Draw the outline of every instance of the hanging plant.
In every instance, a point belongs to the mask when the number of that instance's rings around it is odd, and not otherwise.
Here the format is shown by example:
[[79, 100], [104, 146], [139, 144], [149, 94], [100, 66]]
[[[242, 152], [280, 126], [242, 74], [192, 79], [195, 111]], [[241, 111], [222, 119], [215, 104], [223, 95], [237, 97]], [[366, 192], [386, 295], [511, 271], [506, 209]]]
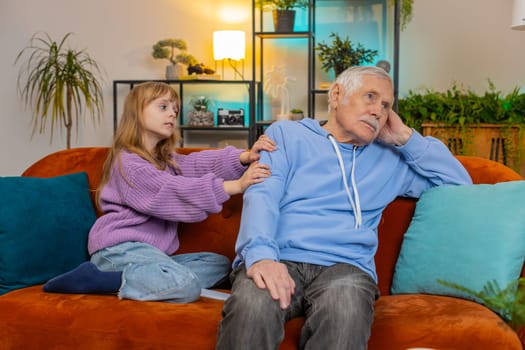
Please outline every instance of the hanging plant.
[[415, 0], [389, 0], [389, 4], [393, 6], [395, 5], [397, 1], [401, 1], [400, 14], [400, 23], [401, 29], [405, 29], [407, 24], [412, 20], [413, 12], [413, 1]]

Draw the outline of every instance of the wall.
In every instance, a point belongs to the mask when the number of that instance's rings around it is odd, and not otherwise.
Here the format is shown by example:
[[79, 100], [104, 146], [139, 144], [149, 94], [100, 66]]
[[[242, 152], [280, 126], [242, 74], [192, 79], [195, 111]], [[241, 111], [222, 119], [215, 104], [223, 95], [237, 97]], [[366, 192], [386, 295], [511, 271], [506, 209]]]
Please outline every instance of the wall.
[[510, 30], [512, 6], [512, 0], [414, 0], [415, 4], [413, 20], [402, 33], [401, 39], [400, 70], [400, 92], [405, 94], [408, 90], [426, 87], [442, 90], [450, 87], [454, 80], [479, 92], [488, 87], [487, 79], [491, 79], [500, 90], [508, 92], [519, 85], [525, 93], [525, 31]]
[[[73, 137], [73, 147], [109, 145], [112, 137], [112, 79], [163, 79], [166, 62], [151, 59], [151, 44], [166, 37], [186, 38], [191, 53], [206, 64], [212, 65], [212, 31], [220, 29], [243, 29], [250, 38], [250, 0], [200, 0], [195, 3], [182, 0], [101, 0], [81, 1], [55, 0], [3, 0], [0, 4], [0, 43], [3, 51], [0, 57], [0, 101], [2, 112], [0, 119], [0, 176], [17, 176], [29, 165], [46, 154], [65, 148], [65, 137], [56, 131], [53, 143], [49, 143], [49, 131], [42, 135], [36, 134], [31, 138], [30, 111], [25, 108], [18, 97], [16, 87], [18, 67], [14, 65], [15, 56], [28, 42], [32, 34], [38, 31], [48, 32], [53, 38], [58, 38], [69, 32], [74, 32], [71, 42], [75, 47], [84, 48], [104, 67], [107, 74], [104, 86], [105, 100], [105, 114], [100, 124], [95, 127], [89, 120], [79, 126], [78, 137]], [[512, 0], [415, 0], [414, 18], [401, 36], [400, 95], [422, 86], [445, 89], [455, 80], [477, 89], [486, 88], [486, 78], [492, 79], [500, 89], [507, 91], [518, 85], [525, 86], [525, 33], [509, 30]]]
[[[194, 2], [179, 0], [102, 0], [80, 1], [58, 0], [1, 0], [0, 5], [0, 41], [2, 48], [0, 59], [0, 103], [2, 110], [0, 120], [0, 176], [18, 175], [29, 165], [46, 154], [65, 148], [65, 136], [57, 132], [51, 145], [48, 131], [45, 135], [35, 134], [31, 140], [30, 110], [26, 110], [18, 97], [16, 88], [18, 67], [13, 64], [17, 54], [28, 42], [32, 34], [38, 31], [48, 32], [54, 39], [58, 39], [68, 32], [75, 32], [70, 42], [73, 47], [84, 48], [105, 68], [106, 76], [104, 87], [105, 97], [105, 114], [101, 123], [95, 127], [89, 120], [80, 125], [78, 137], [73, 137], [72, 147], [100, 145], [110, 145], [113, 125], [112, 106], [112, 81], [118, 79], [164, 79], [166, 60], [154, 60], [151, 56], [151, 47], [156, 41], [169, 37], [185, 38], [189, 46], [189, 52], [206, 64], [213, 65], [212, 54], [212, 31], [220, 29], [235, 29], [250, 30], [250, 10], [248, 0], [201, 0]], [[232, 23], [225, 22], [228, 17]], [[236, 17], [239, 23], [233, 22]]]

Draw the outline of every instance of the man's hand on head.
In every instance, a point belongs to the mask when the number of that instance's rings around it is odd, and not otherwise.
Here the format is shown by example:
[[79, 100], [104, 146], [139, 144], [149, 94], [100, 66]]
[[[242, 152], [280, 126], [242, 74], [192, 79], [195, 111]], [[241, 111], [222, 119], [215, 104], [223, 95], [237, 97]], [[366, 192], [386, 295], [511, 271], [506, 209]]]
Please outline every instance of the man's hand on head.
[[386, 144], [390, 144], [398, 146], [401, 146], [407, 143], [411, 136], [413, 131], [410, 127], [406, 126], [396, 112], [390, 109], [387, 120], [385, 124], [381, 130], [378, 136], [378, 140]]

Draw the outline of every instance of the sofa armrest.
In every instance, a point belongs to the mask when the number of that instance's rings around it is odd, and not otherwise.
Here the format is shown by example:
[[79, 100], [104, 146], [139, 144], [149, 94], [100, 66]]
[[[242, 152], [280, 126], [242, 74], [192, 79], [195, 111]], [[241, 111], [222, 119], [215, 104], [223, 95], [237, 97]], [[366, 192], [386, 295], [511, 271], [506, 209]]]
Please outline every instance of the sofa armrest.
[[[95, 193], [100, 181], [102, 173], [102, 168], [110, 148], [104, 147], [85, 147], [83, 148], [75, 148], [59, 151], [48, 155], [34, 163], [22, 173], [22, 176], [47, 178], [80, 172], [86, 172], [88, 177], [88, 183], [91, 197], [94, 209], [98, 207], [95, 204]], [[101, 215], [101, 213], [97, 211], [97, 215]]]
[[[404, 198], [397, 198], [384, 210], [378, 229], [379, 246], [375, 258], [376, 268], [378, 276], [378, 285], [382, 295], [389, 295], [395, 267], [400, 250], [404, 235], [409, 225], [415, 210], [417, 200]], [[474, 184], [494, 184], [499, 182], [516, 181], [523, 180], [523, 177], [513, 170], [501, 163], [484, 158], [469, 156], [456, 156], [470, 174]], [[522, 276], [525, 277], [525, 267], [522, 271]]]
[[463, 165], [469, 173], [472, 179], [474, 184], [494, 184], [500, 182], [523, 180], [523, 177], [515, 171], [501, 163], [483, 158], [471, 156], [455, 156]]

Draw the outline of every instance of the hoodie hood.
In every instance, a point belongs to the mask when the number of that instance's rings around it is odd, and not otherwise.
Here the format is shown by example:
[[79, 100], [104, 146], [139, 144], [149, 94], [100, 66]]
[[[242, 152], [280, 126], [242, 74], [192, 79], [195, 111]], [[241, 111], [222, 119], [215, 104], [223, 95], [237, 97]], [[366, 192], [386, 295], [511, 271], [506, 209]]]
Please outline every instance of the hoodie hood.
[[[314, 133], [324, 138], [329, 141], [329, 137], [331, 134], [327, 130], [323, 128], [321, 124], [323, 121], [316, 120], [309, 118], [303, 118], [299, 123]], [[359, 155], [368, 145], [356, 147], [352, 144], [348, 143], [340, 143], [336, 141], [340, 148], [342, 149], [354, 151]]]
[[324, 137], [328, 137], [329, 134], [328, 131], [323, 128], [322, 127], [320, 123], [321, 123], [321, 121], [310, 118], [304, 118], [298, 122], [313, 132]]

